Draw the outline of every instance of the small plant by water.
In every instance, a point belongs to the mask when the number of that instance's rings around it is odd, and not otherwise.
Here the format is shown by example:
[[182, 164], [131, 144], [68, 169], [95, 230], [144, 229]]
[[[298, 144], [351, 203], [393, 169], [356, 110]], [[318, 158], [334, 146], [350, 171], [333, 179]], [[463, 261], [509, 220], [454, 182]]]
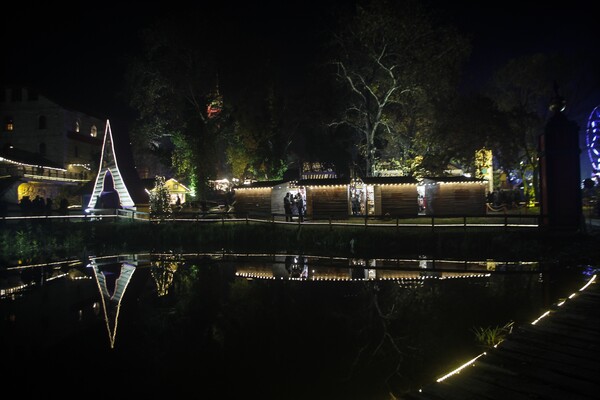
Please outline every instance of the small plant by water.
[[476, 327], [472, 329], [476, 337], [476, 341], [481, 347], [488, 348], [494, 347], [505, 339], [507, 335], [511, 333], [514, 322], [512, 321], [503, 326], [485, 327]]

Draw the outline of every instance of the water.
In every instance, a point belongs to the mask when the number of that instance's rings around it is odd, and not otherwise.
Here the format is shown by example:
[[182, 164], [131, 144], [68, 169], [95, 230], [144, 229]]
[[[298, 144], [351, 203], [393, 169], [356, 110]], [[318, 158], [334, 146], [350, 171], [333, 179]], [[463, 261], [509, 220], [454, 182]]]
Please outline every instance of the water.
[[210, 253], [202, 254], [124, 255], [3, 271], [0, 304], [4, 380], [27, 393], [77, 395], [160, 395], [224, 399], [256, 396], [262, 399], [388, 399], [431, 382], [483, 351], [475, 339], [474, 328], [530, 323], [550, 306], [585, 284], [584, 269], [541, 265], [529, 262], [507, 263], [417, 259], [369, 260], [309, 256]]

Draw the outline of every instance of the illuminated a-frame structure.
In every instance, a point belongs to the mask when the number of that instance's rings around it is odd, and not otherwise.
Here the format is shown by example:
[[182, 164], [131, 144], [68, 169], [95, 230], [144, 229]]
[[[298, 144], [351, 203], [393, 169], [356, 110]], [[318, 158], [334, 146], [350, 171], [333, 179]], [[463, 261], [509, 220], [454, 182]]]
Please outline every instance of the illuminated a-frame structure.
[[[127, 262], [122, 262], [119, 267], [117, 277], [114, 273], [106, 274], [94, 259], [88, 266], [92, 267], [101, 297], [101, 302], [109, 338], [111, 348], [114, 348], [117, 332], [118, 322], [122, 299], [127, 288], [136, 269], [136, 266]], [[109, 280], [113, 281], [109, 285]]]
[[[114, 143], [109, 121], [107, 119], [101, 156], [100, 160], [98, 173], [96, 179], [93, 192], [87, 207], [89, 209], [99, 209], [100, 197], [106, 185], [113, 187], [119, 197], [121, 207], [126, 208], [135, 208], [135, 204], [126, 186], [118, 166], [114, 149]], [[107, 179], [112, 179], [112, 185], [107, 181]]]

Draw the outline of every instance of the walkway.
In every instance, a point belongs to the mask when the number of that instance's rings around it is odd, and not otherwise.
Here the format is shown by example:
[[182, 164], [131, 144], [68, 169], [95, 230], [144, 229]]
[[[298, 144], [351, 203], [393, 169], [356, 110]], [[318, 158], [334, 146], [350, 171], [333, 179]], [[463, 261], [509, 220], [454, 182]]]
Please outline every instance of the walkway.
[[600, 286], [596, 280], [584, 290], [578, 292], [562, 305], [558, 305], [535, 324], [520, 327], [496, 348], [487, 352], [455, 374], [423, 388], [421, 392], [407, 395], [401, 398], [407, 400], [467, 400], [474, 399], [507, 400], [555, 399], [559, 400], [596, 399], [600, 397], [600, 312]]

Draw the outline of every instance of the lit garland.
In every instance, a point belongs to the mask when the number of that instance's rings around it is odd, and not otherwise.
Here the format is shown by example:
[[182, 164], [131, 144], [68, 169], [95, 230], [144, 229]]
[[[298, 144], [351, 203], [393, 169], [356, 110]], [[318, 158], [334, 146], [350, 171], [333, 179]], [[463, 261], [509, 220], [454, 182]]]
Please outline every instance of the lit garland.
[[35, 165], [31, 164], [23, 163], [5, 158], [4, 157], [0, 157], [0, 162], [5, 162], [17, 165], [28, 167], [36, 168], [40, 168], [59, 171], [66, 172], [67, 170], [63, 168], [59, 168], [40, 165]]
[[270, 187], [247, 187], [239, 186], [241, 187], [237, 187], [234, 189], [238, 191], [251, 190], [266, 190], [264, 191], [272, 190], [272, 188]]
[[73, 259], [71, 260], [63, 261], [46, 263], [32, 264], [26, 265], [22, 265], [11, 267], [7, 267], [6, 270], [16, 270], [32, 268], [40, 267], [53, 266], [65, 265], [69, 266], [73, 266], [82, 264], [82, 262], [78, 260]]
[[89, 171], [91, 171], [91, 169], [90, 164], [86, 164], [77, 163], [73, 164], [70, 164], [71, 167], [80, 167], [85, 169]]
[[[488, 354], [484, 351], [483, 353], [468, 361], [456, 369], [436, 380], [437, 383], [441, 382], [452, 376], [461, 372], [465, 368], [469, 366], [476, 366], [475, 361], [481, 357]], [[540, 320], [550, 315], [550, 311], [546, 311], [530, 324], [536, 325]], [[593, 275], [587, 283], [583, 287], [579, 289], [579, 293], [584, 290], [591, 284], [595, 281], [597, 275]], [[569, 296], [569, 300], [575, 297], [576, 293], [574, 293]], [[564, 300], [556, 305], [561, 306], [566, 302]], [[492, 347], [497, 348], [500, 343], [499, 343]], [[419, 392], [422, 392], [422, 389], [419, 389]]]
[[436, 380], [437, 383], [441, 382], [445, 380], [449, 377], [453, 375], [457, 374], [465, 368], [469, 366], [473, 366], [475, 365], [475, 361], [486, 354], [486, 352], [483, 353], [468, 361], [456, 369]]
[[23, 174], [24, 177], [29, 178], [36, 178], [40, 179], [57, 181], [66, 182], [83, 182], [87, 181], [86, 179], [66, 178], [57, 177], [53, 177], [48, 175], [28, 174]]

